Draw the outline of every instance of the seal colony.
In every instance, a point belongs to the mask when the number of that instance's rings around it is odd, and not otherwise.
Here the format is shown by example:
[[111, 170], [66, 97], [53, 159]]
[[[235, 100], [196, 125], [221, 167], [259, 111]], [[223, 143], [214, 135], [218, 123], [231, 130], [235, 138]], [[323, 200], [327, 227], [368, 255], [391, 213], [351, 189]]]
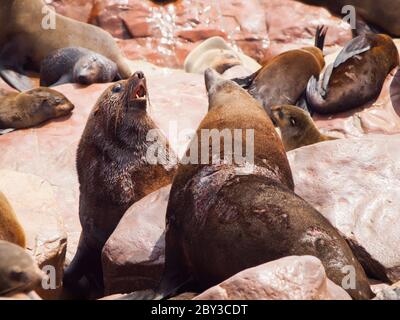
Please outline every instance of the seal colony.
[[[252, 173], [244, 175], [239, 173], [244, 169], [235, 164], [213, 163], [214, 155], [210, 155], [209, 164], [187, 165], [180, 164], [172, 186], [167, 213], [165, 272], [158, 292], [163, 296], [173, 295], [180, 292], [199, 291], [206, 289], [245, 269], [289, 255], [312, 255], [318, 257], [325, 267], [328, 278], [340, 286], [345, 275], [342, 270], [343, 266], [352, 265], [356, 271], [356, 289], [348, 289], [347, 292], [355, 299], [370, 299], [372, 295], [364, 270], [354, 256], [349, 246], [334, 227], [317, 211], [293, 192], [294, 187], [291, 170], [282, 144], [268, 116], [259, 104], [244, 90], [232, 81], [219, 79], [215, 71], [208, 69], [205, 74], [207, 91], [209, 96], [209, 112], [201, 123], [197, 132], [199, 138], [201, 129], [215, 129], [254, 128], [254, 167]], [[200, 146], [200, 141], [194, 140], [190, 143]], [[224, 149], [220, 155], [223, 159]]]
[[149, 132], [158, 128], [147, 114], [147, 89], [145, 75], [141, 72], [137, 72], [127, 80], [118, 82], [107, 89], [98, 100], [92, 111], [79, 144], [77, 155], [77, 168], [80, 187], [80, 205], [79, 213], [82, 231], [77, 252], [71, 264], [65, 273], [64, 280], [65, 286], [75, 288], [84, 276], [89, 282], [91, 292], [97, 292], [101, 294], [104, 289], [101, 262], [101, 251], [105, 243], [126, 211], [134, 203], [150, 193], [170, 184], [175, 173], [174, 155], [170, 149], [165, 137], [159, 131], [159, 136], [162, 140], [159, 156], [163, 157], [165, 163], [150, 164], [146, 158], [148, 149], [151, 143], [146, 140]]
[[0, 30], [0, 46], [2, 49], [0, 53], [0, 65], [3, 67], [0, 73], [10, 84], [18, 89], [20, 79], [15, 79], [15, 75], [9, 73], [9, 69], [23, 72], [22, 68], [27, 67], [32, 70], [39, 71], [41, 62], [53, 52], [56, 50], [71, 47], [82, 47], [102, 55], [116, 63], [120, 75], [124, 80], [131, 75], [131, 71], [115, 41], [111, 35], [102, 29], [95, 26], [80, 22], [74, 20], [55, 13], [56, 29], [46, 29], [42, 27], [44, 2], [41, 0], [2, 0], [0, 4], [1, 19], [3, 27]]

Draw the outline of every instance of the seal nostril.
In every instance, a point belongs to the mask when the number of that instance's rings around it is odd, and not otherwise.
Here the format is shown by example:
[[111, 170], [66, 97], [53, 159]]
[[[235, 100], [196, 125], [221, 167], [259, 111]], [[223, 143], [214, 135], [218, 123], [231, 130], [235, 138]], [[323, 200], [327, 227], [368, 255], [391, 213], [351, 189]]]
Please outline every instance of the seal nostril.
[[135, 71], [135, 76], [139, 78], [140, 79], [144, 79], [144, 77], [145, 77], [143, 72], [141, 71], [137, 71], [136, 73]]
[[86, 80], [86, 76], [81, 75], [79, 76], [78, 77], [78, 82], [82, 84], [85, 84], [87, 79]]

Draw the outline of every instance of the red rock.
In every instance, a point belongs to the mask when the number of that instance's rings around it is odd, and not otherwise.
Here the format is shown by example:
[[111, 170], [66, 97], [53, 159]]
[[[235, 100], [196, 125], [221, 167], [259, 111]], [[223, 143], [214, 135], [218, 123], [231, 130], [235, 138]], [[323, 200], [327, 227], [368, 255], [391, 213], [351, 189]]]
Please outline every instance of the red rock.
[[400, 238], [400, 201], [398, 195], [398, 183], [400, 155], [398, 148], [400, 141], [400, 135], [369, 135], [361, 138], [341, 139], [317, 144], [290, 151], [288, 156], [294, 177], [295, 186], [295, 192], [307, 201], [326, 217], [345, 237], [350, 243], [355, 254], [370, 277], [386, 282], [400, 281], [400, 249], [398, 245]]
[[324, 268], [320, 260], [312, 256], [292, 256], [287, 257], [245, 270], [235, 275], [216, 286], [212, 287], [195, 298], [194, 300], [351, 300], [350, 296], [341, 288], [328, 279], [326, 276]]
[[155, 289], [160, 281], [164, 266], [164, 260], [165, 240], [164, 235], [166, 210], [168, 202], [171, 184], [147, 196], [133, 205], [128, 210], [103, 248], [102, 257], [105, 291], [107, 295], [119, 293], [128, 293], [141, 290], [151, 289]]

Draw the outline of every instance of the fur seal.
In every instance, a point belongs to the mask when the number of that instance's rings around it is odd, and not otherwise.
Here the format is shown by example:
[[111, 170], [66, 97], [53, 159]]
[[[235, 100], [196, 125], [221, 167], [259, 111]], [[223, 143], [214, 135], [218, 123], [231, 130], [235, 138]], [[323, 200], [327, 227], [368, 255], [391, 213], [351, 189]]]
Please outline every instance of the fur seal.
[[203, 74], [207, 68], [212, 68], [221, 74], [230, 68], [239, 65], [243, 65], [250, 73], [258, 70], [261, 66], [253, 59], [239, 52], [237, 52], [230, 47], [222, 37], [216, 36], [208, 39], [192, 50], [185, 60], [184, 65], [185, 72]]
[[278, 106], [272, 107], [273, 122], [280, 128], [282, 140], [285, 148], [287, 152], [294, 149], [324, 141], [336, 140], [337, 138], [327, 136], [320, 133], [313, 120], [308, 113], [295, 106], [285, 105], [283, 106]]
[[111, 82], [116, 78], [121, 81], [119, 76], [117, 77], [118, 70], [117, 66], [114, 62], [103, 56], [88, 49], [77, 47], [70, 47], [54, 51], [41, 62], [40, 75], [40, 85], [46, 87], [60, 85], [66, 83], [78, 83], [84, 85], [89, 85], [95, 83], [106, 83]]
[[383, 31], [395, 37], [400, 37], [400, 22], [399, 18], [400, 14], [400, 4], [398, 0], [378, 0], [380, 1], [372, 0], [298, 0], [307, 4], [326, 7], [331, 13], [341, 17], [349, 13], [347, 12], [342, 13], [343, 7], [350, 5], [356, 8], [357, 19], [362, 19], [374, 28], [378, 27]]
[[15, 79], [13, 83], [13, 76], [8, 77], [7, 70], [11, 69], [22, 72], [21, 66], [26, 67], [35, 71], [39, 71], [41, 62], [52, 52], [58, 49], [69, 47], [82, 47], [98, 53], [113, 61], [117, 64], [120, 76], [125, 79], [131, 75], [131, 71], [126, 61], [112, 36], [101, 28], [74, 20], [55, 13], [54, 20], [56, 24], [54, 29], [42, 27], [45, 19], [45, 3], [41, 0], [2, 0], [0, 3], [0, 9], [3, 27], [0, 30], [0, 60], [3, 67], [2, 75], [12, 85], [18, 89], [19, 79]]
[[0, 134], [9, 131], [8, 129], [22, 129], [32, 127], [40, 124], [50, 119], [65, 116], [70, 114], [74, 108], [74, 106], [63, 94], [51, 89], [41, 87], [20, 93], [16, 92], [10, 92], [0, 89]]
[[334, 63], [328, 66], [320, 80], [318, 82], [318, 76], [313, 75], [309, 81], [307, 88], [307, 101], [310, 108], [314, 111], [321, 114], [329, 114], [342, 112], [359, 107], [378, 98], [383, 86], [385, 79], [390, 72], [399, 65], [399, 54], [396, 46], [390, 36], [379, 34], [368, 34], [356, 37], [347, 44], [339, 54]]
[[77, 155], [77, 169], [80, 187], [80, 200], [79, 213], [82, 231], [77, 252], [64, 277], [64, 284], [71, 289], [78, 288], [78, 281], [84, 278], [89, 281], [91, 292], [103, 294], [103, 283], [101, 261], [101, 251], [105, 243], [128, 208], [134, 203], [153, 191], [170, 184], [175, 173], [175, 165], [172, 160], [176, 157], [170, 149], [164, 136], [159, 133], [163, 141], [164, 149], [160, 151], [165, 159], [165, 164], [149, 164], [146, 155], [151, 142], [147, 142], [146, 137], [150, 131], [158, 130], [156, 125], [146, 112], [147, 106], [147, 91], [145, 75], [141, 72], [137, 72], [127, 80], [117, 82], [106, 90], [98, 100], [90, 115], [79, 144]]
[[[173, 182], [167, 210], [167, 214], [165, 270], [159, 290], [160, 295], [165, 296], [182, 292], [199, 292], [219, 283], [242, 270], [290, 255], [312, 255], [318, 257], [325, 267], [328, 278], [340, 285], [346, 274], [342, 269], [346, 266], [353, 266], [356, 273], [356, 288], [346, 290], [354, 299], [369, 299], [372, 295], [366, 275], [347, 243], [333, 226], [322, 215], [294, 193], [292, 175], [284, 148], [270, 119], [260, 105], [244, 90], [232, 81], [219, 79], [216, 72], [210, 69], [206, 71], [206, 84], [209, 96], [209, 112], [201, 123], [197, 132], [197, 137], [201, 137], [201, 130], [206, 129], [228, 130], [253, 128], [254, 132], [254, 167], [252, 173], [244, 174], [239, 165], [222, 162], [216, 164], [210, 154], [209, 164], [180, 164]], [[197, 147], [204, 151], [208, 148], [200, 148], [200, 144], [205, 142], [197, 138], [192, 141], [188, 150]], [[224, 159], [224, 151], [221, 146], [221, 158]], [[211, 149], [211, 141], [207, 139], [206, 143]]]
[[0, 240], [0, 296], [11, 296], [20, 293], [27, 293], [38, 287], [44, 277], [44, 273], [39, 268], [30, 255], [21, 247], [9, 242]]
[[1, 191], [0, 193], [0, 240], [8, 241], [25, 248], [26, 244], [26, 240], [25, 233], [17, 218], [17, 217], [12, 207], [5, 196]]
[[255, 73], [247, 77], [232, 79], [244, 88], [257, 100], [261, 103], [271, 117], [271, 107], [277, 105], [294, 105], [297, 103], [306, 109], [302, 100], [308, 81], [312, 75], [318, 76], [324, 67], [325, 62], [322, 50], [324, 45], [325, 37], [327, 29], [322, 26], [317, 29], [316, 36], [315, 47], [306, 47], [301, 49], [291, 50], [283, 53], [275, 57]]

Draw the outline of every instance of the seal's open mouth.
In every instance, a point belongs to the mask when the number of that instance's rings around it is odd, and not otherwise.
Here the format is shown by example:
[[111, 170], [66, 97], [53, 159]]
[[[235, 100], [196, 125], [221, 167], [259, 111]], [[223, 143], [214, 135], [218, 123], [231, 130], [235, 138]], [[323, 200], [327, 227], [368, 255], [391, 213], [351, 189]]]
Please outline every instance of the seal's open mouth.
[[147, 90], [144, 81], [140, 81], [140, 83], [134, 88], [132, 92], [131, 101], [134, 100], [146, 100], [147, 96]]
[[146, 81], [144, 77], [140, 78], [136, 76], [135, 76], [133, 80], [134, 82], [131, 88], [129, 96], [129, 107], [132, 108], [142, 110], [146, 110], [147, 106], [147, 90]]

